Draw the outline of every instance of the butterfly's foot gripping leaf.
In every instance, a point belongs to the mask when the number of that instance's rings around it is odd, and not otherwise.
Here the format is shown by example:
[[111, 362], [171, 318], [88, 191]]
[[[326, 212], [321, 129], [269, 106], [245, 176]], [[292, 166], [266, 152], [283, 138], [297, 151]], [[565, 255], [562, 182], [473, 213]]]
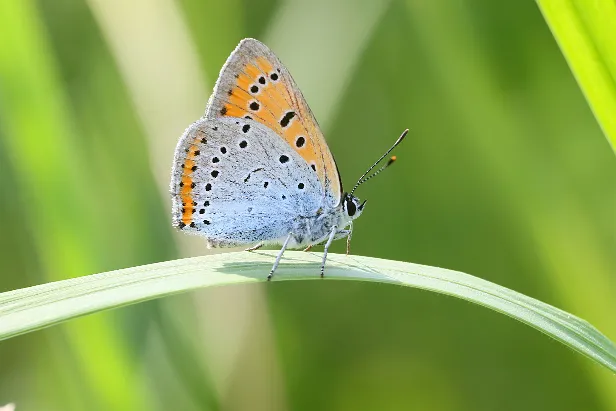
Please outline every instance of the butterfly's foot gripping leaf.
[[260, 249], [264, 244], [262, 243], [260, 243], [252, 247], [246, 248], [245, 251], [251, 252]]

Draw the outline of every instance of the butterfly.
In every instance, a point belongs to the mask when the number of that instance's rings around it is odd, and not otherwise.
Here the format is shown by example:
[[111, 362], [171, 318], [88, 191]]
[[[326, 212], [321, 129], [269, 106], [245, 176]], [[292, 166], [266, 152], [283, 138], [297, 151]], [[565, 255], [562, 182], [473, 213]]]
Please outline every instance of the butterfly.
[[395, 157], [370, 176], [366, 177], [406, 135], [407, 129], [395, 143], [359, 180], [350, 193], [344, 193], [336, 163], [317, 122], [303, 96], [287, 69], [267, 46], [254, 39], [247, 38], [241, 41], [223, 66], [203, 117], [188, 127], [180, 138], [175, 152], [170, 187], [172, 199], [172, 225], [187, 233], [205, 236], [208, 247], [248, 246], [250, 252], [264, 245], [282, 244], [267, 279], [271, 280], [286, 248], [308, 248], [325, 242], [321, 271], [323, 277], [328, 250], [333, 240], [347, 238], [348, 253], [354, 220], [361, 215], [366, 204], [353, 195], [356, 188], [391, 164]]

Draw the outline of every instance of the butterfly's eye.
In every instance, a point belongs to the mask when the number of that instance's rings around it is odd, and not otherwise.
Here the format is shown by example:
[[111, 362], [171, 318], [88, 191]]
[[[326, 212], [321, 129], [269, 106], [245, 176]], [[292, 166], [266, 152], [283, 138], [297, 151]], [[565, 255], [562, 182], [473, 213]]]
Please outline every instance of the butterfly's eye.
[[346, 207], [348, 216], [352, 217], [356, 212], [356, 207], [355, 203], [350, 199], [347, 199], [346, 202]]

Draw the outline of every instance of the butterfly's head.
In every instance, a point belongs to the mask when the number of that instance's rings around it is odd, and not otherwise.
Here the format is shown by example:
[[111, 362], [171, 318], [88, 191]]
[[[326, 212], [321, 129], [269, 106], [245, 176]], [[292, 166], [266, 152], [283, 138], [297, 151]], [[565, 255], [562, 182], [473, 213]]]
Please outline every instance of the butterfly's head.
[[343, 197], [342, 206], [343, 211], [347, 217], [348, 216], [349, 220], [353, 220], [359, 217], [363, 211], [364, 207], [366, 203], [366, 200], [362, 203], [358, 198], [350, 194], [344, 193]]

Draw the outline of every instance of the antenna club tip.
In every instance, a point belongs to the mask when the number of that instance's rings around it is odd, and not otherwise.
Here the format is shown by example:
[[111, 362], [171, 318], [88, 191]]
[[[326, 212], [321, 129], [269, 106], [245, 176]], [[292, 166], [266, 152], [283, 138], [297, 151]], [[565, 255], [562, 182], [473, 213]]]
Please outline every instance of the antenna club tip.
[[409, 129], [405, 129], [398, 139], [394, 145], [394, 147], [400, 143], [405, 137], [409, 131]]

